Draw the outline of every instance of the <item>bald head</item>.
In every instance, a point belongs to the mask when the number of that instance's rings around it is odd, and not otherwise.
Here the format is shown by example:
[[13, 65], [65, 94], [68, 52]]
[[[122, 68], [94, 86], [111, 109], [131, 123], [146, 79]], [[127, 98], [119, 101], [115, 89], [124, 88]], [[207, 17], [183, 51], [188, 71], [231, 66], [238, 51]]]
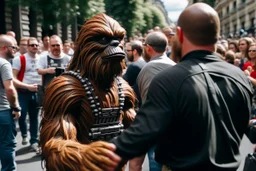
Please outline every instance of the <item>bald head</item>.
[[216, 43], [218, 39], [218, 37], [220, 30], [220, 23], [219, 18], [217, 13], [213, 8], [208, 5], [204, 3], [195, 3], [184, 10], [181, 14], [178, 20], [178, 25], [183, 31], [184, 36], [195, 45], [202, 45], [200, 46], [212, 45]]
[[15, 38], [16, 34], [12, 31], [7, 31], [6, 34]]
[[13, 37], [6, 35], [0, 35], [0, 46], [10, 46], [14, 44]]
[[156, 32], [149, 33], [146, 38], [145, 40], [145, 44], [147, 44], [151, 46], [156, 52], [161, 53], [165, 51], [167, 46], [167, 38], [162, 32], [154, 31]]

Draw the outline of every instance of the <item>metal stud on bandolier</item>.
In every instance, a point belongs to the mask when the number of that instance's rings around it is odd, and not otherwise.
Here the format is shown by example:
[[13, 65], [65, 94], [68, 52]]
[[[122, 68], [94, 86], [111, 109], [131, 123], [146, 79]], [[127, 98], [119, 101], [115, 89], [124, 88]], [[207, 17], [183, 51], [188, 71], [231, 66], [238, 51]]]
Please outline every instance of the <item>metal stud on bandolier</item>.
[[87, 77], [83, 78], [80, 74], [80, 72], [78, 69], [77, 72], [72, 71], [68, 71], [62, 74], [65, 75], [69, 75], [73, 76], [79, 80], [83, 86], [85, 90], [89, 103], [92, 112], [94, 116], [94, 123], [91, 129], [89, 134], [91, 141], [98, 140], [108, 140], [116, 136], [122, 132], [123, 130], [123, 126], [120, 122], [119, 120], [123, 109], [125, 98], [124, 94], [123, 93], [122, 84], [119, 79], [120, 78], [116, 77], [116, 82], [118, 87], [119, 105], [118, 107], [102, 108], [101, 108], [98, 96], [94, 96], [94, 89], [92, 84]]

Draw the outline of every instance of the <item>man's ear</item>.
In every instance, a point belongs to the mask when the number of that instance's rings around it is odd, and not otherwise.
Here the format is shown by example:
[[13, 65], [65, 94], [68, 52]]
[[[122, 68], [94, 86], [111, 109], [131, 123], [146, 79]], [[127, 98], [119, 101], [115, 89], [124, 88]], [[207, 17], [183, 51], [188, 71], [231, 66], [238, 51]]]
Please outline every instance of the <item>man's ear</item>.
[[137, 50], [135, 48], [133, 51], [133, 55], [138, 54]]
[[177, 31], [176, 32], [178, 39], [180, 43], [183, 43], [183, 31], [178, 25], [176, 29]]

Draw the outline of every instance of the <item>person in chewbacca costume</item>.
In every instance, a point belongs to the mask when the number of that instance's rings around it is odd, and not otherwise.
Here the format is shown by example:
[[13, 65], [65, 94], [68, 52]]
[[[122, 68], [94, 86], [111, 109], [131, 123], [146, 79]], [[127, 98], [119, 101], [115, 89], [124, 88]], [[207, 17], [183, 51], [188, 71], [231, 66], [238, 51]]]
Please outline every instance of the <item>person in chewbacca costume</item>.
[[[107, 170], [115, 164], [120, 158], [114, 154], [114, 147], [105, 141], [107, 141], [117, 136], [131, 124], [135, 117], [135, 112], [134, 108], [135, 100], [135, 95], [131, 87], [120, 76], [122, 73], [123, 64], [122, 60], [126, 57], [123, 48], [123, 39], [126, 33], [119, 23], [110, 17], [104, 14], [98, 14], [86, 21], [77, 35], [75, 53], [66, 71], [60, 76], [53, 79], [46, 89], [42, 113], [42, 119], [40, 127], [40, 144], [42, 151], [42, 156], [45, 161], [45, 166], [48, 171], [86, 171], [91, 170], [96, 171]], [[122, 165], [116, 170], [123, 170]]]

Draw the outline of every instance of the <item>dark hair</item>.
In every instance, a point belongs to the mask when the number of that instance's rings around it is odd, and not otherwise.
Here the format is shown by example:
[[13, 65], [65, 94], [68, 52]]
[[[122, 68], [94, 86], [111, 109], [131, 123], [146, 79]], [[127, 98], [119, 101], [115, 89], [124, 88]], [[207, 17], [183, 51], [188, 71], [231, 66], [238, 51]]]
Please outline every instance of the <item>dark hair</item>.
[[135, 51], [136, 49], [140, 57], [142, 54], [143, 50], [143, 46], [141, 41], [134, 41], [130, 43], [130, 45], [133, 51], [135, 48]]
[[240, 52], [239, 48], [238, 47], [238, 42], [234, 40], [235, 41], [231, 41], [228, 43], [229, 47], [232, 43], [235, 47], [236, 49], [236, 52]]
[[167, 38], [164, 33], [156, 31], [155, 32], [149, 33], [148, 36], [147, 36], [144, 44], [147, 44], [151, 46], [154, 50], [155, 51], [159, 53], [161, 53], [165, 51], [167, 46]]
[[226, 52], [225, 57], [225, 61], [227, 61], [229, 63], [234, 64], [235, 57], [235, 53], [231, 50], [230, 50]]

